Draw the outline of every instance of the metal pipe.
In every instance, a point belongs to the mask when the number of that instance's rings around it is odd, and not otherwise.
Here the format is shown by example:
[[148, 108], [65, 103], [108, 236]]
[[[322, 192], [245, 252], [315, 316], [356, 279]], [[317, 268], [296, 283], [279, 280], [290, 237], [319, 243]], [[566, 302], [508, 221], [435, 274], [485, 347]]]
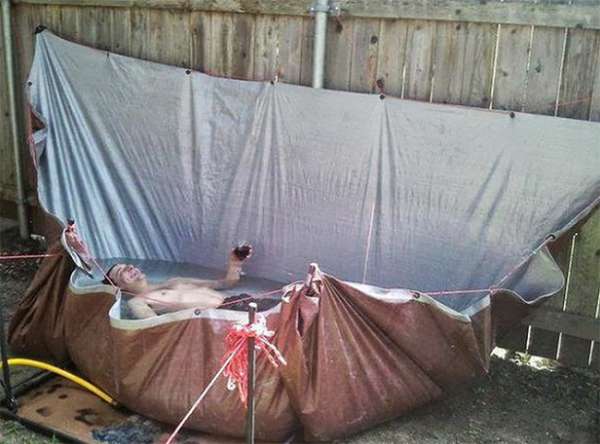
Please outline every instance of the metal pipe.
[[0, 0], [2, 4], [3, 34], [7, 84], [9, 99], [9, 106], [11, 133], [14, 157], [17, 193], [17, 206], [20, 237], [24, 239], [28, 238], [29, 234], [24, 186], [21, 157], [21, 151], [17, 113], [17, 108], [15, 90], [15, 83], [12, 32], [11, 19], [11, 0]]
[[[248, 353], [248, 385], [247, 406], [246, 429], [246, 444], [255, 444], [255, 396], [256, 374], [256, 362], [255, 337], [249, 337], [247, 341]], [[254, 302], [249, 303], [249, 325], [254, 325], [256, 318], [257, 304]]]
[[327, 22], [329, 11], [329, 0], [316, 0], [314, 6], [311, 7], [311, 12], [314, 12], [315, 17], [315, 21], [313, 51], [313, 67], [312, 88], [323, 88], [324, 78], [325, 57]]

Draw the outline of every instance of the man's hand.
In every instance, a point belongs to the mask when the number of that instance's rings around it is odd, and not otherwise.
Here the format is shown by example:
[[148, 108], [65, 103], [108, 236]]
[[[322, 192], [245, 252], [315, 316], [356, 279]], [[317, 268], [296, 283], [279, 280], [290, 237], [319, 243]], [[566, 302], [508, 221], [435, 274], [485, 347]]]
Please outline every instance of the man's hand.
[[78, 234], [74, 225], [69, 225], [65, 231], [65, 236], [67, 244], [76, 252], [80, 255], [83, 260], [87, 261], [91, 257], [90, 253], [85, 244], [80, 238]]

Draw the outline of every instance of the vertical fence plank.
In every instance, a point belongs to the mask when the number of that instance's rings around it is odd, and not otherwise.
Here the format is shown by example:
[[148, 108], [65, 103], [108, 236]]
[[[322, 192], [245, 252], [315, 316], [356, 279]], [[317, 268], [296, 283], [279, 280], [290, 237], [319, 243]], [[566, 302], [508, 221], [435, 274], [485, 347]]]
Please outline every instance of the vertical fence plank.
[[59, 30], [60, 24], [60, 6], [46, 5], [42, 8], [43, 12], [43, 24], [52, 31], [55, 32]]
[[68, 6], [64, 6], [60, 8], [60, 21], [56, 31], [61, 37], [78, 42], [80, 41], [80, 33], [81, 27], [80, 23], [81, 15], [81, 8]]
[[279, 28], [277, 24], [276, 17], [272, 16], [258, 16], [256, 20], [255, 66], [254, 77], [257, 80], [272, 80], [278, 72], [279, 48]]
[[382, 20], [379, 41], [379, 50], [377, 68], [377, 79], [382, 79], [385, 93], [397, 97], [403, 97], [404, 73], [404, 68], [406, 56], [407, 36], [408, 29], [407, 22], [403, 20]]
[[530, 68], [527, 74], [527, 87], [524, 111], [539, 114], [553, 115], [557, 98], [557, 93], [559, 85], [561, 64], [563, 53], [564, 32], [563, 28], [555, 28], [535, 27], [533, 35], [530, 60]]
[[[15, 174], [13, 166], [14, 162], [14, 158], [11, 147], [10, 115], [6, 77], [4, 74], [6, 67], [3, 56], [4, 52], [4, 40], [0, 38], [0, 55], [2, 56], [0, 62], [0, 154], [2, 161], [0, 164], [0, 188], [1, 192], [0, 199], [11, 199], [16, 187], [15, 180]], [[0, 19], [0, 33], [3, 33], [2, 21]]]
[[150, 60], [182, 67], [189, 67], [191, 63], [190, 58], [190, 41], [189, 18], [188, 13], [176, 10], [170, 10], [154, 9], [149, 11], [149, 37]]
[[[314, 38], [314, 20], [311, 18], [302, 18], [302, 42], [301, 55], [300, 84], [308, 86], [312, 85], [313, 54]], [[332, 24], [328, 26], [335, 26]]]
[[[590, 103], [590, 112], [589, 119], [593, 121], [600, 121], [600, 53], [596, 55], [596, 59], [595, 75], [592, 87], [592, 97]], [[600, 31], [596, 31], [597, 51], [600, 52]]]
[[148, 46], [148, 26], [149, 28], [148, 19], [148, 10], [139, 8], [135, 8], [131, 10], [131, 29], [130, 56], [147, 60], [149, 51]]
[[131, 9], [121, 10], [121, 8], [116, 8], [111, 10], [111, 42], [110, 47], [111, 51], [119, 54], [128, 55], [131, 53]]
[[[13, 35], [15, 38], [15, 53], [17, 57], [16, 66], [16, 78], [17, 85], [16, 92], [17, 104], [21, 117], [21, 140], [25, 140], [26, 125], [24, 124], [28, 110], [26, 105], [28, 101], [26, 80], [29, 74], [34, 55], [35, 38], [34, 31], [37, 26], [44, 23], [45, 8], [37, 8], [30, 5], [18, 5], [13, 7], [14, 23]], [[29, 153], [25, 150], [22, 156], [23, 160], [26, 192], [27, 196], [33, 195], [33, 173]], [[14, 159], [11, 151], [9, 159]], [[15, 161], [11, 160], [11, 165]]]
[[[578, 232], [573, 259], [573, 266], [570, 289], [566, 304], [566, 311], [594, 318], [595, 314], [598, 290], [600, 286], [600, 212], [596, 211]], [[559, 358], [560, 361], [573, 366], [583, 367], [588, 365], [591, 341], [582, 339], [567, 335], [563, 335]]]
[[16, 64], [18, 80], [21, 85], [24, 85], [29, 72], [30, 67], [33, 60], [34, 50], [34, 30], [35, 26], [34, 9], [31, 5], [19, 4], [14, 6], [14, 12], [15, 28], [13, 34], [15, 38], [15, 51], [18, 55]]
[[131, 27], [130, 31], [131, 39], [130, 45], [131, 55], [142, 59], [186, 67], [190, 67], [190, 42], [189, 21], [187, 12], [159, 10], [140, 9], [134, 8], [131, 13]]
[[590, 114], [590, 106], [592, 97], [592, 89], [598, 57], [599, 32], [591, 30], [570, 29], [568, 33], [558, 113], [559, 116], [587, 120]]
[[[524, 111], [542, 114], [553, 115], [555, 108], [560, 77], [560, 70], [563, 53], [564, 30], [560, 28], [553, 28], [535, 27], [533, 35], [530, 58], [530, 68], [527, 73], [528, 77]], [[538, 328], [532, 327], [529, 334], [530, 336], [527, 353], [533, 355], [555, 359], [559, 340], [559, 334]], [[564, 235], [553, 246], [551, 250], [559, 266], [567, 279], [573, 232]], [[560, 293], [554, 296], [543, 305], [546, 308], [562, 311], [566, 288], [563, 288]]]
[[496, 37], [496, 26], [487, 24], [444, 22], [437, 22], [437, 29], [434, 62], [434, 80], [432, 98], [433, 102], [460, 104], [472, 106], [485, 107], [489, 106], [489, 96], [492, 79], [492, 69]]
[[80, 8], [81, 14], [79, 35], [80, 39], [79, 43], [94, 47], [103, 50], [111, 50], [111, 12], [109, 8], [86, 7]]
[[350, 78], [350, 90], [357, 92], [372, 92], [376, 90], [377, 61], [380, 31], [380, 20], [376, 19], [357, 19], [354, 24], [353, 30]]
[[[558, 110], [559, 116], [586, 120], [593, 117], [596, 107], [593, 96], [597, 72], [600, 68], [600, 32], [591, 30], [569, 29], [566, 42], [563, 71]], [[573, 284], [566, 305], [566, 311], [588, 315], [593, 317], [595, 313], [597, 293], [595, 289], [599, 273], [597, 252], [600, 241], [598, 234], [600, 230], [600, 216], [597, 211], [581, 229], [574, 258], [573, 271]], [[567, 365], [580, 366], [587, 366], [591, 342], [567, 335], [563, 335], [559, 356], [559, 360]]]
[[[557, 294], [544, 303], [544, 307], [558, 311], [562, 311], [566, 288], [566, 280], [568, 279], [569, 263], [573, 233], [569, 233], [564, 235], [552, 245], [551, 251], [565, 278], [565, 287]], [[555, 359], [559, 340], [559, 333], [549, 331], [533, 327], [531, 327], [529, 346], [527, 352], [532, 355]]]
[[349, 90], [350, 86], [350, 75], [351, 65], [353, 28], [354, 20], [336, 24], [327, 27], [326, 45], [325, 76], [325, 80], [324, 84], [326, 88], [340, 90]]
[[426, 100], [430, 99], [432, 83], [432, 72], [436, 23], [431, 21], [413, 20], [408, 22], [405, 72], [405, 91], [404, 96], [409, 99]]
[[211, 20], [211, 14], [206, 12], [192, 12], [190, 17], [191, 37], [190, 46], [191, 44], [191, 67], [196, 70], [207, 72], [214, 70], [212, 63], [212, 40], [213, 38]]
[[500, 33], [500, 37], [498, 49], [495, 86], [493, 100], [493, 108], [498, 109], [521, 111], [524, 103], [524, 99], [527, 77], [527, 66], [529, 51], [531, 30], [531, 26], [520, 26], [502, 25]]
[[280, 34], [279, 32], [279, 58], [278, 69], [281, 80], [287, 83], [300, 84], [301, 73], [303, 34], [303, 20], [299, 17], [283, 17], [279, 19]]
[[254, 71], [255, 24], [255, 16], [244, 14], [232, 14], [232, 61], [231, 76], [235, 78], [248, 79], [252, 79]]
[[[498, 109], [514, 110], [521, 111], [524, 107], [527, 84], [528, 64], [530, 52], [532, 26], [520, 26], [502, 25], [500, 31], [498, 45], [492, 108]], [[499, 342], [499, 346], [517, 351], [526, 351], [527, 347], [529, 328], [524, 325], [518, 325], [503, 338]]]
[[16, 67], [16, 74], [18, 87], [16, 93], [18, 101], [18, 105], [22, 113], [23, 121], [25, 117], [25, 108], [23, 105], [27, 100], [24, 94], [26, 90], [26, 82], [33, 59], [34, 55], [34, 47], [35, 43], [34, 30], [37, 20], [37, 14], [34, 13], [34, 8], [30, 5], [19, 4], [13, 7], [14, 21], [14, 28], [13, 33], [15, 44], [15, 53], [17, 54]]

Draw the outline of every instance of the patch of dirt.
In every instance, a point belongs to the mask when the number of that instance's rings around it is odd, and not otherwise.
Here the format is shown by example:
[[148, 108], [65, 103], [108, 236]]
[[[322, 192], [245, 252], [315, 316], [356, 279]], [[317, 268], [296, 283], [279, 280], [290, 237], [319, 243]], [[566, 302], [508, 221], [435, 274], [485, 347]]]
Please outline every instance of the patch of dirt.
[[339, 443], [396, 443], [400, 444], [467, 443], [509, 443], [513, 444], [538, 443], [600, 443], [600, 373], [587, 370], [578, 371], [564, 368], [548, 369], [536, 369], [522, 363], [517, 359], [507, 360], [492, 356], [490, 372], [488, 376], [477, 381], [455, 394], [412, 413]]
[[[0, 303], [6, 319], [10, 319], [16, 305], [29, 285], [33, 276], [37, 270], [41, 259], [16, 260], [0, 261]], [[43, 253], [44, 249], [40, 243], [32, 240], [24, 240], [20, 239], [17, 227], [0, 233], [0, 255], [23, 255]]]
[[[600, 443], [600, 371], [576, 370], [563, 368], [537, 369], [526, 365], [517, 358], [508, 360], [493, 357], [489, 375], [476, 381], [444, 399], [399, 418], [347, 439], [336, 441], [340, 444], [377, 443], [420, 444], [455, 443], [468, 443], [553, 444], [572, 443], [595, 444]], [[6, 316], [13, 313], [15, 305], [24, 293], [38, 266], [38, 261], [0, 263], [0, 300]], [[0, 421], [0, 443], [37, 443], [58, 442], [39, 437], [11, 421]], [[41, 253], [41, 247], [35, 242], [19, 240], [16, 229], [2, 233], [2, 254], [15, 253]]]

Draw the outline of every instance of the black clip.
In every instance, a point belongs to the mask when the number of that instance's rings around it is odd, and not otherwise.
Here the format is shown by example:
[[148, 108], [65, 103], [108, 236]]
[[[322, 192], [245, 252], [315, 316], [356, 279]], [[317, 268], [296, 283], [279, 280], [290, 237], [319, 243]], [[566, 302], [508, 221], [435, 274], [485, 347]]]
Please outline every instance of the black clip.
[[41, 24], [37, 26], [34, 31], [34, 35], [36, 35], [42, 32], [47, 29], [47, 27]]
[[379, 97], [381, 100], [385, 99], [384, 84], [384, 79], [382, 78], [380, 78], [376, 80], [376, 86], [379, 91], [380, 94]]

